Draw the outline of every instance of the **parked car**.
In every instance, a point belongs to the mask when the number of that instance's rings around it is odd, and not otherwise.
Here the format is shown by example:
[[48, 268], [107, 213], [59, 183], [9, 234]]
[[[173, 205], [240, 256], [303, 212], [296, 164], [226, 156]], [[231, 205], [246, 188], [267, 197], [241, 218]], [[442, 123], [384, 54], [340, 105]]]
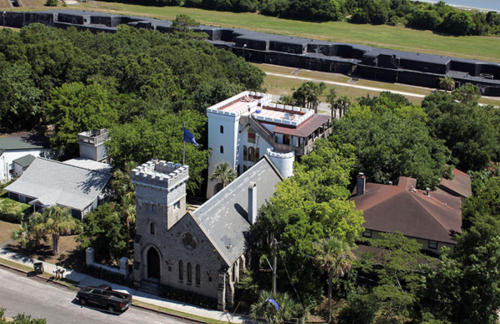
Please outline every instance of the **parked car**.
[[113, 313], [117, 311], [122, 312], [129, 308], [132, 302], [132, 296], [129, 294], [116, 291], [113, 291], [111, 286], [107, 285], [101, 285], [97, 287], [90, 286], [82, 288], [77, 294], [76, 298], [79, 300], [80, 304], [84, 306], [88, 304], [92, 304], [100, 306], [107, 309], [108, 311]]

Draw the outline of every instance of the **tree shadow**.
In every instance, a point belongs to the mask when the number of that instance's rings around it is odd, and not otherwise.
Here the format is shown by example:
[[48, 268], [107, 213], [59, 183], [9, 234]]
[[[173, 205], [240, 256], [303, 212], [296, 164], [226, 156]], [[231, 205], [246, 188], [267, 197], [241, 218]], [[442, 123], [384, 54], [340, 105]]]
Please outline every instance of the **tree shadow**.
[[83, 270], [83, 265], [85, 261], [85, 251], [80, 249], [76, 249], [67, 253], [62, 253], [57, 260], [57, 261], [56, 265], [64, 268], [73, 270], [78, 272], [82, 272]]

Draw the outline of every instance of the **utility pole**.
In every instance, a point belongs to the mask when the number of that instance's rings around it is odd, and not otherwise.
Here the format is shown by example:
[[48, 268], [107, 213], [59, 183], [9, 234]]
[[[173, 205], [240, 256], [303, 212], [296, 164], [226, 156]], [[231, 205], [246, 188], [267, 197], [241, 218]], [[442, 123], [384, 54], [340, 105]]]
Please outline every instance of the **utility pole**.
[[274, 238], [273, 241], [273, 266], [272, 271], [273, 269], [272, 276], [272, 294], [274, 298], [276, 295], [276, 286], [277, 268], [277, 257], [276, 253], [277, 247], [277, 242]]

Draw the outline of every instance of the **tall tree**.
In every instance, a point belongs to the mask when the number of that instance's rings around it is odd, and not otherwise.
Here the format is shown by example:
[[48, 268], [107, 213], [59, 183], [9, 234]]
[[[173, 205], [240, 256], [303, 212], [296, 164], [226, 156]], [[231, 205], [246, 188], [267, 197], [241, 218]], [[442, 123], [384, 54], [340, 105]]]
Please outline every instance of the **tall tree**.
[[328, 322], [330, 323], [332, 319], [332, 307], [331, 303], [332, 299], [332, 290], [333, 278], [335, 277], [342, 278], [351, 268], [352, 261], [355, 257], [351, 250], [350, 245], [333, 236], [324, 238], [315, 244], [316, 253], [315, 257], [321, 271], [328, 274]]
[[52, 250], [55, 255], [59, 254], [59, 241], [60, 235], [64, 235], [69, 233], [73, 230], [77, 229], [80, 225], [78, 221], [70, 215], [69, 209], [56, 205], [44, 209], [42, 213], [44, 220], [43, 227], [46, 233], [52, 237]]
[[481, 97], [481, 93], [479, 87], [470, 83], [466, 83], [466, 84], [452, 91], [452, 96], [457, 100], [465, 105], [470, 107], [475, 106], [477, 105], [479, 100]]
[[214, 171], [210, 178], [211, 181], [220, 181], [222, 184], [223, 189], [225, 186], [231, 182], [236, 178], [236, 174], [234, 170], [230, 167], [229, 163], [225, 162], [221, 162], [215, 166]]
[[331, 116], [332, 120], [337, 118], [337, 108], [335, 104], [335, 103], [337, 96], [336, 89], [332, 87], [333, 88], [329, 88], [329, 91], [326, 97], [326, 102], [329, 104], [331, 112]]

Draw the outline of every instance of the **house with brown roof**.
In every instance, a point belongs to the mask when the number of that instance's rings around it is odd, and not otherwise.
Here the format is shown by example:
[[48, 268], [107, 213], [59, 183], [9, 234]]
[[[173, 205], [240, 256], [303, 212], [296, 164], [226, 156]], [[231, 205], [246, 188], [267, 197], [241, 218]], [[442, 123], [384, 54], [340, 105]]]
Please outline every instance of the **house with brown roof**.
[[461, 214], [461, 198], [449, 194], [443, 191], [439, 192], [435, 191], [417, 189], [417, 180], [413, 178], [400, 177], [398, 185], [370, 183], [366, 183], [366, 178], [361, 172], [357, 179], [357, 185], [350, 200], [355, 202], [357, 210], [362, 210], [366, 221], [364, 225], [365, 229], [363, 236], [369, 238], [381, 238], [379, 232], [399, 232], [408, 237], [416, 239], [418, 243], [422, 244], [423, 249], [437, 253], [444, 245], [454, 251], [455, 240], [454, 235], [461, 232], [462, 219]]
[[441, 182], [438, 186], [438, 191], [443, 191], [455, 196], [465, 199], [472, 195], [471, 183], [471, 179], [469, 175], [455, 168], [452, 170], [453, 175], [453, 179], [445, 179], [443, 178]]

